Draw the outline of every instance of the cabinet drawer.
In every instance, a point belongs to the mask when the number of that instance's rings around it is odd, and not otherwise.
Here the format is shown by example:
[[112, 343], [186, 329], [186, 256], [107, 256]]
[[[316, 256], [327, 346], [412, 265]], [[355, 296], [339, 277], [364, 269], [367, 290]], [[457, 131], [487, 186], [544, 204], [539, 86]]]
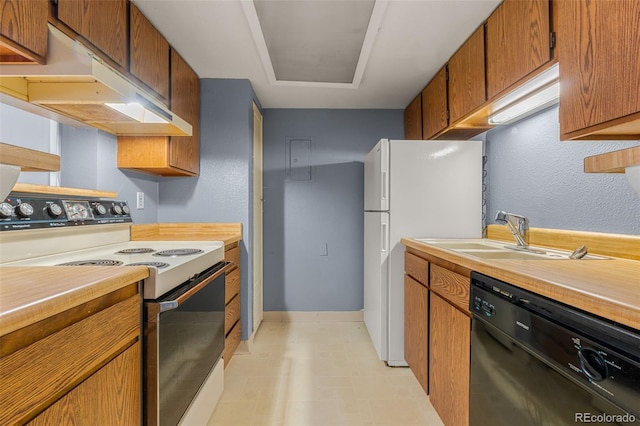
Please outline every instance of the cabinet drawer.
[[0, 388], [0, 399], [4, 408], [0, 412], [0, 424], [9, 424], [26, 422], [67, 393], [125, 349], [140, 339], [141, 299], [138, 295], [124, 300], [97, 313], [35, 342], [0, 359], [0, 375], [4, 384]]
[[240, 298], [238, 294], [225, 308], [225, 335], [229, 332], [235, 323], [239, 320], [240, 316]]
[[462, 310], [469, 313], [469, 283], [470, 279], [466, 277], [436, 265], [432, 264], [430, 274], [430, 289]]
[[238, 321], [227, 336], [225, 340], [225, 347], [223, 353], [224, 363], [225, 367], [227, 366], [234, 353], [238, 346], [241, 340], [241, 321]]
[[424, 285], [428, 287], [429, 283], [429, 263], [428, 261], [406, 251], [405, 256], [405, 272], [413, 278]]
[[230, 249], [225, 252], [225, 260], [232, 262], [237, 266], [239, 267], [240, 265], [240, 248], [237, 246], [231, 249]]
[[241, 269], [237, 268], [225, 276], [225, 304], [228, 304], [235, 296], [239, 294], [240, 290], [240, 270]]

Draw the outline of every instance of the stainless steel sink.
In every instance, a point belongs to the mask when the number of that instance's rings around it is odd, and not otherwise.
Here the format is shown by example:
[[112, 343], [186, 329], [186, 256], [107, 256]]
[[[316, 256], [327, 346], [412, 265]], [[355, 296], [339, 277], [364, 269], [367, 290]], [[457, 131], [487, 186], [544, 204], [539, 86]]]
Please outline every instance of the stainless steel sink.
[[[501, 241], [482, 239], [415, 239], [418, 241], [463, 254], [484, 259], [512, 259], [535, 260], [568, 260], [571, 253], [567, 251], [530, 246], [528, 250], [517, 249], [515, 245], [512, 246]], [[597, 259], [601, 260], [610, 258], [588, 254], [581, 259]]]

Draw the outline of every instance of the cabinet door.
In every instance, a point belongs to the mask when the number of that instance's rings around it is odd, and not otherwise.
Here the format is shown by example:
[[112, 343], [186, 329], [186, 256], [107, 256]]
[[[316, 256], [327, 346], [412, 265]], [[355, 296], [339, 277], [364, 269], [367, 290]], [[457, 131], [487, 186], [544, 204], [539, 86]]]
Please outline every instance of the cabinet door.
[[195, 174], [199, 173], [199, 134], [200, 112], [200, 83], [197, 75], [176, 51], [171, 49], [171, 110], [191, 124], [193, 129], [192, 137], [171, 137], [171, 143], [170, 162], [172, 166]]
[[130, 4], [130, 72], [156, 92], [161, 100], [167, 105], [169, 100], [169, 60], [170, 50], [168, 42], [162, 35], [140, 11], [135, 5]]
[[427, 288], [409, 276], [405, 274], [404, 285], [404, 352], [406, 361], [418, 381], [427, 394], [428, 392], [428, 308], [429, 292]]
[[550, 38], [549, 0], [505, 0], [488, 19], [486, 25], [486, 63], [487, 95], [490, 100], [501, 92], [526, 76], [551, 59]]
[[29, 1], [19, 0], [0, 0], [0, 62], [6, 63], [35, 61], [42, 64], [46, 63], [47, 47], [47, 20], [49, 12], [49, 4], [47, 0], [33, 0]]
[[430, 292], [429, 327], [429, 399], [446, 426], [463, 426], [469, 424], [469, 398], [470, 334], [471, 318], [450, 304], [434, 292]]
[[451, 58], [448, 63], [449, 80], [448, 85], [448, 103], [450, 118], [452, 124], [484, 103], [486, 99], [484, 43], [484, 26], [480, 26]]
[[406, 108], [404, 112], [404, 138], [408, 140], [418, 140], [422, 139], [422, 104], [421, 95], [418, 95]]
[[57, 0], [57, 18], [90, 42], [119, 65], [126, 69], [128, 64], [127, 55], [127, 25], [128, 21], [127, 6], [127, 0]]
[[47, 425], [61, 424], [62, 418], [66, 424], [87, 425], [96, 425], [100, 424], [109, 425], [141, 425], [141, 398], [142, 394], [141, 385], [141, 355], [140, 342], [135, 344], [115, 358], [68, 393], [32, 420], [29, 425]]
[[[560, 99], [560, 131], [562, 135], [629, 115], [640, 113], [640, 63], [638, 59], [640, 52], [640, 4], [639, 0], [591, 1], [559, 1], [558, 55], [561, 61], [560, 76], [562, 91]], [[633, 132], [637, 138], [640, 131], [638, 125]]]
[[422, 115], [423, 139], [429, 139], [446, 128], [448, 124], [447, 87], [447, 83], [446, 66], [441, 69], [427, 85], [422, 93]]

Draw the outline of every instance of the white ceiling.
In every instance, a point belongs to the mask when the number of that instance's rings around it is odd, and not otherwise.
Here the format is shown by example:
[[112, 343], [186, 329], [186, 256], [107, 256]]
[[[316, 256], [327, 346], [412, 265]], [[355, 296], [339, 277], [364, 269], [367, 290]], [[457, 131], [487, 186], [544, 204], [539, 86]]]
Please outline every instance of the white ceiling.
[[[250, 24], [242, 3], [250, 0], [135, 0], [133, 1], [194, 69], [200, 78], [249, 79], [264, 108], [404, 108], [466, 39], [492, 12], [502, 0], [376, 0], [387, 2], [359, 85], [326, 86], [280, 83], [269, 78], [252, 34]], [[261, 0], [278, 2], [311, 0]], [[319, 1], [359, 1], [355, 0], [314, 0]]]

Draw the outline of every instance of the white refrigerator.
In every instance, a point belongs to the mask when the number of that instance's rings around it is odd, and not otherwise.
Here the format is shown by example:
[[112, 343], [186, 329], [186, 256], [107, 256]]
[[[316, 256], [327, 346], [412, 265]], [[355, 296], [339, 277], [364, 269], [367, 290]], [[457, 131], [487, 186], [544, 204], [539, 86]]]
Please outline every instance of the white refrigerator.
[[482, 233], [482, 184], [483, 162], [482, 141], [413, 141], [381, 139], [364, 159], [364, 314], [365, 324], [380, 359], [392, 366], [407, 366], [404, 356], [404, 247], [400, 242], [401, 237], [418, 238], [480, 238]]

